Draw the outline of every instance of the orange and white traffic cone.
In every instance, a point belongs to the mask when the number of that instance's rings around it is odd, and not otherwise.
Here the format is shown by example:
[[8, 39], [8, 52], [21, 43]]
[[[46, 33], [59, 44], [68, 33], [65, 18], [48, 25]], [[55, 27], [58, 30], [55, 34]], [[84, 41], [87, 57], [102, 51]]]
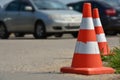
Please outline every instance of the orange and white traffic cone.
[[92, 17], [91, 8], [91, 4], [89, 3], [84, 3], [83, 10], [83, 17], [82, 21], [78, 35], [77, 41], [74, 54], [71, 67], [63, 67], [61, 68], [61, 72], [66, 73], [84, 74], [88, 75], [97, 74], [107, 74], [114, 73], [114, 69], [106, 67], [104, 67], [102, 66], [102, 62], [99, 50], [97, 41], [96, 36], [96, 34], [94, 28]]
[[99, 47], [100, 51], [100, 52], [103, 56], [110, 55], [110, 48], [109, 47], [105, 36], [104, 31], [102, 27], [101, 21], [100, 20], [98, 8], [94, 8], [93, 11], [93, 20], [95, 28], [95, 30], [96, 34]]

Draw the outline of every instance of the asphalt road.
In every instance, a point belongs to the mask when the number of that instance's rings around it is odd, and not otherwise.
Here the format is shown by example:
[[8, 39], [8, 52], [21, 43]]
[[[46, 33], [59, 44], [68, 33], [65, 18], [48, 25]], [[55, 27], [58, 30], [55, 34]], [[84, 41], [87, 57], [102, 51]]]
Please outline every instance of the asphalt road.
[[[7, 40], [0, 40], [0, 80], [117, 80], [116, 78], [119, 78], [118, 80], [120, 80], [120, 74], [112, 74], [96, 75], [88, 76], [84, 75], [68, 74], [64, 74], [59, 71], [61, 67], [66, 66], [70, 66], [74, 51], [76, 42], [76, 39], [75, 39], [70, 36], [66, 36], [66, 35], [61, 38], [59, 38], [49, 37], [48, 39], [38, 40], [35, 39], [30, 35], [26, 36], [24, 37], [26, 38], [16, 38], [13, 36], [9, 37], [11, 38]], [[111, 49], [116, 48], [114, 47], [119, 47], [120, 41], [120, 37], [118, 36], [108, 36], [107, 39], [109, 45]]]

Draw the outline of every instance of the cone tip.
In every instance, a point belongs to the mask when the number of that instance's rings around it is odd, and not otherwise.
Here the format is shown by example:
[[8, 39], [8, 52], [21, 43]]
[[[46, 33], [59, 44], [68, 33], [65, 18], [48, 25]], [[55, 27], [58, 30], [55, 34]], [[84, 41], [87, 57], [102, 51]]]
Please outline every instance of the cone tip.
[[94, 8], [93, 11], [93, 18], [99, 18], [99, 13], [98, 8]]
[[83, 8], [83, 17], [92, 17], [91, 7], [91, 3], [84, 3]]
[[84, 3], [84, 5], [91, 6], [91, 3]]

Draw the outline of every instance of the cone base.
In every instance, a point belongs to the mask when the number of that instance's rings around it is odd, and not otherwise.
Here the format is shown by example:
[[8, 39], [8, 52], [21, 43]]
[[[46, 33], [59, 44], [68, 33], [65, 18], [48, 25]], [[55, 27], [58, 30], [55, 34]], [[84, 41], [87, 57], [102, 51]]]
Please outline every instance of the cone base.
[[61, 72], [66, 73], [80, 74], [88, 75], [92, 75], [103, 74], [111, 74], [115, 72], [116, 71], [112, 68], [107, 67], [93, 68], [77, 68], [67, 67], [63, 67], [62, 69], [61, 67]]

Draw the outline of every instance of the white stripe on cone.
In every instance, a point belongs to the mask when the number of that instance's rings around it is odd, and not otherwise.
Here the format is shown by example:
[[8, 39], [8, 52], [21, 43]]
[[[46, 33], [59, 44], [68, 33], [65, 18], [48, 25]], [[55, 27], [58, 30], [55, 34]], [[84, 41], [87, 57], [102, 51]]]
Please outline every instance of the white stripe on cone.
[[82, 22], [80, 26], [80, 29], [90, 29], [88, 30], [93, 29], [94, 29], [93, 20], [91, 17], [89, 18], [84, 18], [83, 17]]
[[95, 35], [97, 36], [97, 41], [100, 42], [107, 42], [106, 37], [105, 39], [105, 34], [103, 33]]
[[75, 53], [84, 54], [99, 54], [99, 52], [98, 43], [96, 42], [89, 42], [85, 43], [81, 42], [77, 42], [76, 44]]
[[99, 26], [103, 27], [102, 26], [101, 22], [99, 18], [93, 19], [94, 22], [94, 26], [97, 27], [101, 27]]

